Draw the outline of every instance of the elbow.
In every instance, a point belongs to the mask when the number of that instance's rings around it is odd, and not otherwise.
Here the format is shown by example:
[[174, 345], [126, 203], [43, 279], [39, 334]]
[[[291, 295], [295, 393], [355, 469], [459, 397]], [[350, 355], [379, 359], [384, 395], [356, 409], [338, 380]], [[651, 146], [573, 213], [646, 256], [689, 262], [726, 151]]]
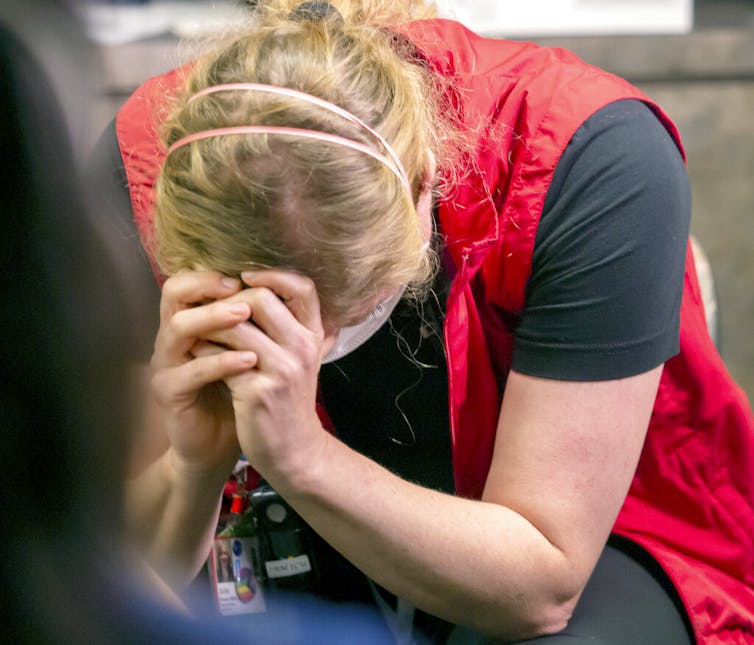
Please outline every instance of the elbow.
[[550, 603], [546, 606], [542, 606], [536, 616], [532, 616], [528, 630], [531, 635], [525, 636], [528, 638], [548, 636], [559, 633], [566, 629], [575, 609], [577, 599], [569, 599], [564, 601]]
[[563, 597], [553, 597], [546, 599], [535, 600], [531, 599], [520, 599], [515, 610], [502, 612], [498, 609], [487, 614], [487, 620], [482, 620], [478, 622], [475, 628], [495, 639], [504, 642], [516, 641], [554, 635], [566, 629], [573, 615], [580, 593]]

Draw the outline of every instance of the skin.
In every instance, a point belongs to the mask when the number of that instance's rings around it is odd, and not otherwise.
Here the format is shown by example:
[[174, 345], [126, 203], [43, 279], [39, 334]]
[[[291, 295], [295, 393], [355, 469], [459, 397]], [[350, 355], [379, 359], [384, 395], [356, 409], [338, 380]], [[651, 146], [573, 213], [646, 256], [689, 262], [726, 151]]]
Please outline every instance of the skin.
[[[242, 448], [252, 464], [325, 539], [378, 583], [429, 612], [504, 639], [525, 638], [563, 630], [599, 556], [630, 484], [642, 447], [662, 367], [631, 378], [602, 382], [559, 382], [511, 372], [504, 394], [492, 463], [482, 500], [461, 499], [406, 482], [354, 451], [324, 430], [314, 409], [320, 361], [333, 344], [338, 330], [322, 324], [316, 290], [308, 277], [272, 270], [243, 274], [245, 286], [212, 272], [183, 273], [168, 279], [163, 290], [160, 326], [151, 367], [152, 411], [144, 426], [166, 437], [153, 445], [157, 456], [128, 486], [130, 523], [156, 567], [176, 589], [190, 582], [209, 552], [222, 488]], [[426, 230], [430, 201], [424, 194], [417, 209]], [[365, 303], [366, 312], [377, 303]]]

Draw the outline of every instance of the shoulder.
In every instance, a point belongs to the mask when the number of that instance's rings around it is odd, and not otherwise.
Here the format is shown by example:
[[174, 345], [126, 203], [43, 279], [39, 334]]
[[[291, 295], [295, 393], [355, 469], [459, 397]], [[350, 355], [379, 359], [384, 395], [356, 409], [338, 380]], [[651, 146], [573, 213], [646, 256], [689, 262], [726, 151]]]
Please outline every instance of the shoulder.
[[172, 99], [180, 93], [185, 85], [186, 75], [190, 66], [186, 65], [148, 79], [133, 92], [118, 111], [116, 118], [116, 126], [118, 138], [121, 149], [150, 144], [157, 141], [159, 124], [165, 119]]
[[629, 376], [658, 365], [678, 351], [679, 312], [690, 211], [690, 193], [688, 177], [677, 142], [649, 107], [638, 101], [618, 101], [597, 112], [577, 130], [556, 168], [537, 231], [524, 315], [516, 333], [515, 368], [528, 374], [568, 380], [599, 380]]
[[154, 206], [154, 189], [166, 152], [160, 138], [159, 129], [166, 117], [173, 98], [182, 91], [189, 66], [183, 66], [147, 80], [128, 98], [116, 115], [115, 130], [118, 148], [122, 158], [133, 210], [133, 215], [143, 241], [147, 244], [151, 234], [152, 218]]
[[626, 190], [638, 179], [655, 184], [670, 172], [674, 173], [683, 172], [683, 153], [678, 141], [654, 111], [650, 105], [640, 100], [618, 100], [607, 105], [588, 117], [573, 134], [558, 162], [545, 204], [544, 213], [548, 212], [556, 202], [563, 198], [562, 189], [568, 188], [582, 196], [595, 181], [605, 181], [604, 173], [624, 183]]

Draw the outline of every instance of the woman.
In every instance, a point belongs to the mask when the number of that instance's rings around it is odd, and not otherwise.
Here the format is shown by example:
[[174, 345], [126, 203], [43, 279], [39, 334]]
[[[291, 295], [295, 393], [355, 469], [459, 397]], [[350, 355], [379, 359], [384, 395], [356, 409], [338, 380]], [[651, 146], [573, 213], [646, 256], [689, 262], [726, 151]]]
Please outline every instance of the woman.
[[216, 554], [216, 574], [218, 582], [233, 582], [235, 579], [229, 551], [227, 545], [219, 541], [215, 548]]
[[[192, 64], [146, 83], [121, 109], [116, 124], [135, 220], [163, 286], [160, 325], [151, 362], [152, 414], [145, 426], [156, 437], [153, 460], [129, 482], [131, 522], [153, 559], [178, 587], [190, 580], [207, 555], [222, 488], [240, 452], [322, 537], [372, 581], [368, 583], [398, 635], [422, 632], [440, 642], [457, 623], [499, 640], [602, 638], [605, 642], [744, 643], [754, 637], [753, 493], [754, 425], [746, 397], [729, 378], [706, 332], [692, 258], [685, 260], [690, 196], [677, 132], [664, 113], [637, 89], [558, 50], [480, 38], [452, 21], [416, 20], [388, 3], [293, 3], [261, 2], [251, 26]], [[455, 628], [450, 640], [471, 637]]]

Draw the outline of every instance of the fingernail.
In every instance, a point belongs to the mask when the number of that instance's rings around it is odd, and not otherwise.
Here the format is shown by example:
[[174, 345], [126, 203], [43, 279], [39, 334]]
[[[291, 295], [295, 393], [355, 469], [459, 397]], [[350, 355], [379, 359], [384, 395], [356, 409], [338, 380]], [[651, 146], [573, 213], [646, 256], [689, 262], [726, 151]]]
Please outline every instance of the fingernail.
[[239, 285], [239, 281], [237, 279], [229, 277], [225, 277], [223, 278], [222, 279], [222, 283], [225, 287], [230, 289], [233, 288], [238, 288]]
[[228, 310], [231, 315], [248, 315], [249, 311], [248, 305], [244, 303], [237, 303], [229, 306]]
[[244, 282], [247, 282], [255, 277], [256, 273], [257, 272], [251, 271], [245, 271], [241, 273], [241, 277]]

